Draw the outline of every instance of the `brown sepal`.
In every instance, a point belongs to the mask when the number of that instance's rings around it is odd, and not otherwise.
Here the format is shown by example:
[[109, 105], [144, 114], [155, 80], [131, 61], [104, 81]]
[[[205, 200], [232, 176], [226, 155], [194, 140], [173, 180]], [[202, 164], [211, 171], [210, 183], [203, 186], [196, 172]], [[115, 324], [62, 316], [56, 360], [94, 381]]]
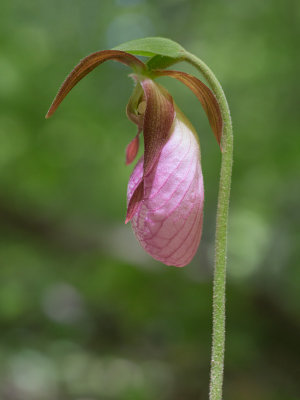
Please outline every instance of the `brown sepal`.
[[183, 83], [192, 90], [201, 103], [206, 113], [215, 136], [219, 145], [222, 151], [221, 143], [223, 128], [223, 122], [220, 107], [218, 102], [213, 92], [201, 81], [197, 78], [187, 73], [179, 71], [169, 70], [158, 70], [154, 71], [157, 76], [169, 76], [177, 79]]
[[75, 67], [67, 77], [63, 83], [51, 105], [46, 115], [46, 118], [49, 118], [55, 111], [59, 105], [66, 96], [75, 85], [85, 76], [95, 68], [102, 63], [108, 60], [113, 60], [118, 61], [130, 67], [134, 67], [135, 69], [144, 70], [146, 67], [144, 63], [134, 56], [128, 53], [122, 51], [114, 50], [106, 50], [93, 53], [81, 60], [79, 64]]

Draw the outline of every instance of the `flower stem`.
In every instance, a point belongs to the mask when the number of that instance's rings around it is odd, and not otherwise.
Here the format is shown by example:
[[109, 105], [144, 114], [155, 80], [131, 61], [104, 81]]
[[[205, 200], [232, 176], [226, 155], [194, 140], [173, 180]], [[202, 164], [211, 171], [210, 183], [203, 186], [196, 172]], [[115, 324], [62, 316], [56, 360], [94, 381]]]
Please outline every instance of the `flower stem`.
[[211, 368], [210, 375], [210, 387], [209, 400], [222, 400], [222, 394], [224, 363], [225, 337], [225, 296], [226, 274], [227, 233], [228, 217], [233, 155], [233, 139], [231, 118], [228, 104], [225, 95], [221, 86], [214, 74], [205, 63], [192, 54], [186, 51], [184, 59], [198, 69], [206, 79], [214, 93], [219, 103], [223, 121], [222, 149], [223, 148], [221, 165], [219, 189], [216, 225], [215, 248], [215, 261], [213, 291], [213, 320], [212, 343]]

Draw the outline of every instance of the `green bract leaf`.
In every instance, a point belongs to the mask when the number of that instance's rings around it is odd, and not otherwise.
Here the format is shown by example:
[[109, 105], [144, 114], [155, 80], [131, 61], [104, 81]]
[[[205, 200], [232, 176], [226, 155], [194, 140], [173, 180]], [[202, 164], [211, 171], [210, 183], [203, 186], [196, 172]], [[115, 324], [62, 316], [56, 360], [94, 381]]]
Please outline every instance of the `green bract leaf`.
[[182, 60], [180, 59], [182, 58], [175, 58], [164, 56], [158, 55], [156, 55], [154, 56], [148, 60], [146, 64], [149, 70], [158, 69], [164, 69]]
[[117, 46], [112, 50], [118, 50], [125, 51], [129, 53], [144, 56], [151, 56], [160, 55], [173, 58], [181, 58], [185, 52], [184, 48], [177, 43], [169, 39], [158, 37], [150, 37], [146, 38], [140, 39], [130, 41]]

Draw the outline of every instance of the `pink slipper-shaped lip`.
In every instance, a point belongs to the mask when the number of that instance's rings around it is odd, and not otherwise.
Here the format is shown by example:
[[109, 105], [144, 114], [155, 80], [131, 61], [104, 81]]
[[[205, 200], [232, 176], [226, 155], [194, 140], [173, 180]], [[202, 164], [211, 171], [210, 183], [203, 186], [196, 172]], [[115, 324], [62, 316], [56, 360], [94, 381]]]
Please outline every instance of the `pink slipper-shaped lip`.
[[150, 172], [145, 177], [144, 172], [144, 156], [139, 160], [130, 178], [128, 186], [127, 201], [129, 205], [134, 194], [142, 185], [142, 190], [137, 199], [131, 222], [135, 234], [142, 247], [154, 258], [168, 265], [180, 267], [187, 265], [195, 255], [201, 238], [204, 197], [203, 180], [200, 162], [200, 153], [198, 141], [190, 125], [184, 116], [177, 110], [175, 119], [172, 125], [168, 140], [163, 147], [158, 158]]

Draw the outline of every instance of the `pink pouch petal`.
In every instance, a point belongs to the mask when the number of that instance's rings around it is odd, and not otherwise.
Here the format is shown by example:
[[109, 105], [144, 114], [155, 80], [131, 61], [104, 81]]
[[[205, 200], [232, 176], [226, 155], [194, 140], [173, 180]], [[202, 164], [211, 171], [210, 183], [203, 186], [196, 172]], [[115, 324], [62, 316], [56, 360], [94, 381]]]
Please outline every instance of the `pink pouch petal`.
[[164, 146], [156, 163], [149, 174], [143, 178], [143, 157], [139, 161], [130, 178], [128, 189], [127, 200], [129, 205], [134, 192], [142, 180], [144, 184], [144, 196], [131, 215], [131, 221], [134, 232], [142, 247], [154, 258], [166, 264], [181, 267], [189, 263], [195, 255], [201, 238], [204, 195], [203, 180], [200, 162], [200, 155], [199, 144], [190, 124], [178, 110], [168, 141]]

